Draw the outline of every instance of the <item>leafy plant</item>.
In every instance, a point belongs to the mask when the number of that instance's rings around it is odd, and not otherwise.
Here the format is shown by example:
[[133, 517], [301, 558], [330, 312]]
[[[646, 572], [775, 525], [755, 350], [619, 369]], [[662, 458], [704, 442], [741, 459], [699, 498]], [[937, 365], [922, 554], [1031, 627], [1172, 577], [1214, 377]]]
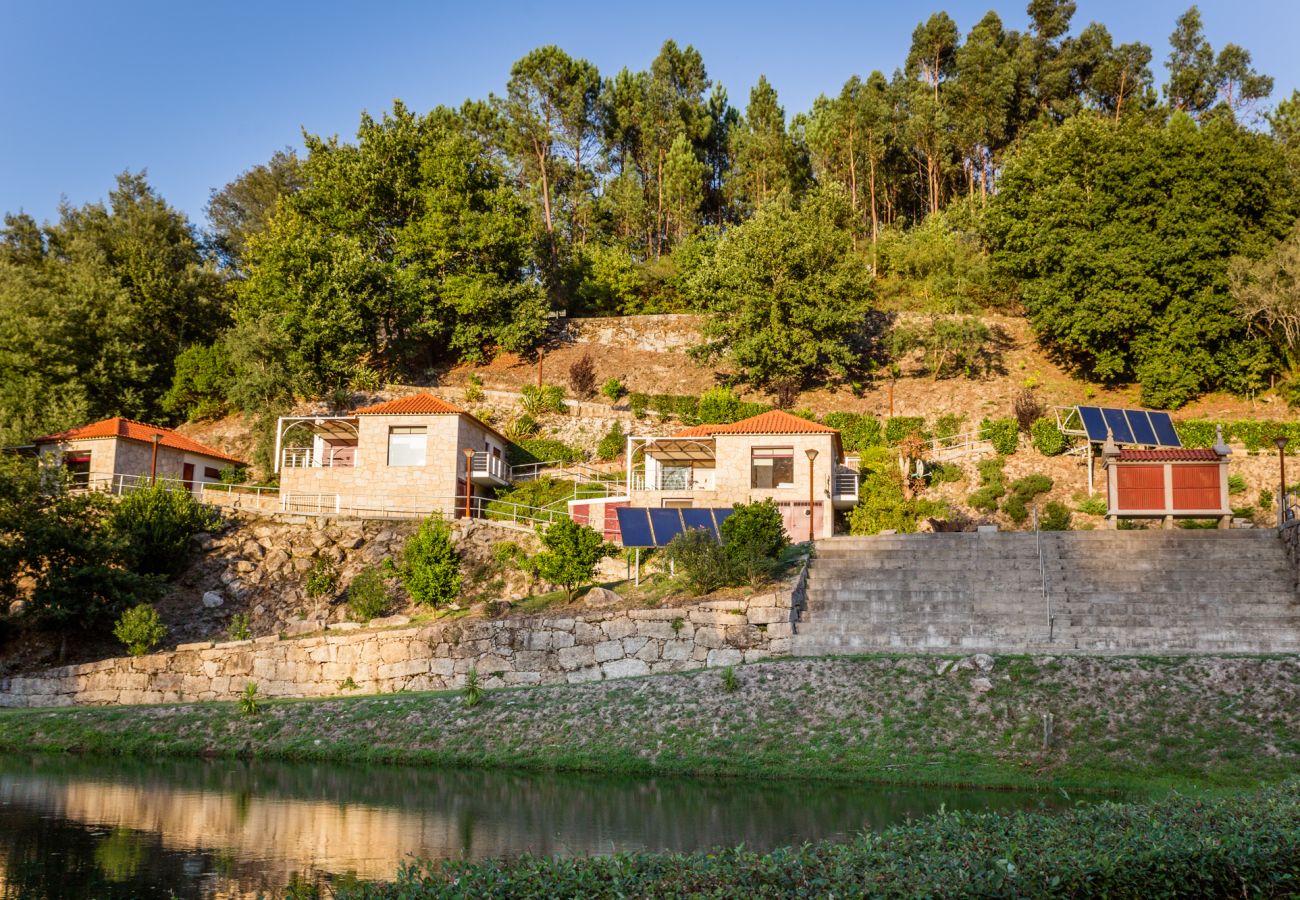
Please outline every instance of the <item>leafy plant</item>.
[[645, 393], [633, 392], [629, 394], [629, 408], [633, 416], [639, 419], [644, 418], [648, 410], [649, 404], [649, 398]]
[[359, 686], [351, 676], [348, 676], [339, 683], [339, 690], [357, 690]]
[[1013, 493], [1002, 503], [1002, 511], [1016, 524], [1022, 524], [1027, 520], [1029, 515], [1026, 498], [1022, 495]]
[[251, 639], [251, 616], [247, 613], [237, 613], [231, 617], [227, 630], [228, 639], [234, 641], [241, 641]]
[[571, 603], [578, 588], [592, 580], [597, 563], [616, 552], [615, 548], [605, 542], [601, 534], [568, 518], [564, 518], [554, 522], [544, 530], [537, 528], [544, 550], [534, 557], [534, 567], [539, 577], [562, 588], [567, 602]]
[[516, 441], [510, 453], [512, 463], [517, 464], [544, 462], [572, 463], [585, 459], [585, 453], [578, 448], [557, 439], [549, 438], [527, 438]]
[[928, 322], [895, 325], [886, 341], [886, 349], [893, 357], [901, 357], [914, 351], [921, 351], [923, 368], [935, 380], [963, 375], [968, 378], [981, 376], [993, 370], [996, 364], [997, 336], [994, 329], [976, 316], [934, 316]]
[[1053, 479], [1048, 476], [1037, 473], [1032, 473], [1014, 481], [1010, 487], [1012, 492], [1026, 500], [1031, 500], [1041, 494], [1049, 492], [1054, 485]]
[[475, 373], [470, 373], [467, 378], [464, 394], [466, 402], [470, 404], [476, 404], [482, 402], [485, 395], [483, 387], [483, 382], [480, 376]]
[[354, 621], [365, 623], [384, 614], [390, 602], [387, 586], [381, 573], [374, 566], [367, 566], [353, 578], [347, 589], [347, 605], [350, 617]]
[[535, 436], [538, 431], [538, 424], [531, 414], [524, 413], [519, 416], [507, 426], [506, 435], [510, 440], [517, 443]]
[[248, 682], [238, 702], [241, 714], [245, 716], [254, 716], [258, 714], [260, 710], [260, 699], [258, 695], [258, 689], [256, 684], [252, 682]]
[[569, 386], [579, 399], [587, 399], [595, 395], [596, 374], [594, 362], [589, 354], [585, 354], [580, 358], [572, 363], [569, 369]]
[[985, 418], [981, 421], [979, 430], [980, 440], [989, 440], [995, 451], [1001, 455], [1011, 455], [1017, 450], [1019, 439], [1019, 428], [1015, 419], [1008, 418], [992, 419]]
[[340, 575], [337, 567], [330, 559], [323, 557], [317, 557], [308, 573], [305, 584], [305, 590], [308, 597], [314, 599], [333, 594], [337, 588]]
[[752, 585], [757, 585], [771, 576], [783, 551], [791, 544], [784, 528], [783, 517], [771, 498], [753, 502], [734, 504], [732, 513], [719, 526], [725, 554], [731, 561], [738, 575]]
[[157, 645], [165, 635], [167, 629], [162, 624], [154, 607], [149, 604], [139, 604], [126, 610], [117, 621], [113, 630], [114, 636], [124, 645], [131, 656], [142, 656]]
[[521, 400], [525, 413], [534, 417], [550, 413], [562, 413], [566, 411], [564, 400], [564, 392], [561, 387], [553, 385], [544, 385], [540, 387], [533, 385], [526, 385], [521, 388]]
[[424, 520], [415, 534], [408, 538], [403, 547], [398, 573], [410, 597], [418, 603], [434, 606], [444, 605], [457, 597], [461, 588], [460, 557], [453, 544], [450, 526], [437, 514]]
[[228, 408], [226, 389], [232, 374], [230, 358], [222, 343], [216, 342], [208, 346], [192, 345], [175, 357], [172, 385], [162, 397], [160, 403], [163, 409], [174, 414], [183, 414], [190, 421], [215, 418], [225, 414]]
[[1107, 514], [1108, 510], [1108, 504], [1105, 498], [1100, 496], [1088, 497], [1078, 501], [1076, 508], [1078, 512], [1088, 515], [1103, 516]]
[[611, 425], [609, 429], [598, 444], [596, 452], [597, 458], [603, 461], [612, 461], [622, 455], [625, 449], [626, 438], [621, 423], [616, 420]]
[[670, 623], [670, 627], [675, 634], [679, 634], [685, 628], [685, 620], [681, 617], [674, 617]]
[[190, 491], [182, 488], [180, 483], [161, 481], [128, 493], [118, 503], [113, 512], [111, 527], [124, 540], [126, 557], [131, 568], [137, 572], [170, 576], [178, 573], [188, 560], [192, 537], [197, 534], [220, 527], [222, 518], [215, 510], [198, 502]]
[[721, 678], [723, 690], [728, 693], [734, 693], [739, 687], [739, 682], [734, 670], [734, 667], [729, 665], [723, 668]]
[[485, 694], [476, 667], [471, 667], [466, 675], [466, 680], [462, 692], [462, 698], [465, 706], [471, 708], [478, 706], [482, 701]]
[[1263, 488], [1259, 491], [1258, 502], [1258, 506], [1262, 509], [1267, 509], [1273, 506], [1274, 498], [1274, 493], [1269, 489]]
[[879, 420], [873, 416], [847, 412], [833, 412], [824, 417], [823, 423], [841, 431], [841, 441], [846, 451], [853, 452], [862, 451], [868, 447], [881, 445], [884, 441], [883, 429]]
[[1068, 445], [1066, 437], [1059, 429], [1054, 420], [1044, 417], [1040, 417], [1034, 421], [1030, 427], [1031, 444], [1041, 453], [1046, 456], [1053, 456], [1061, 454], [1066, 450]]
[[1040, 529], [1044, 531], [1067, 531], [1071, 529], [1072, 515], [1068, 507], [1058, 501], [1049, 501], [1045, 507], [1043, 516], [1040, 520]]
[[967, 497], [967, 504], [977, 510], [988, 513], [996, 512], [998, 508], [998, 502], [1005, 492], [1003, 488], [987, 485], [977, 489]]
[[665, 549], [665, 556], [697, 594], [706, 594], [736, 581], [736, 567], [712, 532], [704, 529], [688, 529], [675, 536]]
[[957, 414], [943, 414], [936, 420], [933, 431], [934, 437], [942, 439], [953, 437], [960, 433], [965, 420], [964, 416]]
[[850, 533], [856, 535], [869, 535], [891, 530], [901, 533], [915, 532], [921, 519], [946, 517], [949, 512], [946, 504], [906, 494], [901, 474], [891, 452], [884, 448], [876, 447], [865, 450], [862, 462], [859, 504], [848, 513]]
[[908, 438], [914, 436], [925, 437], [925, 421], [923, 417], [892, 417], [887, 420], [885, 427], [885, 443], [890, 446], [896, 446]]
[[964, 476], [960, 464], [950, 463], [934, 463], [927, 466], [927, 473], [930, 483], [934, 485], [961, 481]]
[[601, 388], [601, 393], [613, 404], [618, 402], [627, 391], [622, 381], [615, 377], [611, 377], [605, 381]]
[[1229, 494], [1232, 495], [1243, 493], [1247, 490], [1247, 484], [1244, 477], [1240, 474], [1234, 473], [1229, 475], [1228, 480], [1228, 486]]

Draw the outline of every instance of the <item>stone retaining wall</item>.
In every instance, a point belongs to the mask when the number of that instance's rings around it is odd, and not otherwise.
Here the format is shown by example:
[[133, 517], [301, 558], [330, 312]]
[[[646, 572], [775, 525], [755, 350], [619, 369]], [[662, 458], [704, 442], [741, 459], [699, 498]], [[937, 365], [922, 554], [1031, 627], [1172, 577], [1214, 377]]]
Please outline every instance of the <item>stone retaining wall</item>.
[[392, 627], [394, 622], [377, 620], [369, 628], [350, 623], [331, 625], [325, 634], [286, 639], [274, 635], [249, 641], [182, 645], [175, 651], [53, 669], [39, 674], [0, 679], [0, 707], [35, 707], [235, 700], [250, 682], [265, 697], [312, 697], [343, 694], [452, 689], [462, 686], [470, 669], [476, 669], [485, 687], [578, 682], [735, 664], [788, 653], [802, 591], [800, 579], [793, 588], [740, 600], [707, 602], [684, 608], [588, 611], [572, 615], [463, 620], [417, 627]]

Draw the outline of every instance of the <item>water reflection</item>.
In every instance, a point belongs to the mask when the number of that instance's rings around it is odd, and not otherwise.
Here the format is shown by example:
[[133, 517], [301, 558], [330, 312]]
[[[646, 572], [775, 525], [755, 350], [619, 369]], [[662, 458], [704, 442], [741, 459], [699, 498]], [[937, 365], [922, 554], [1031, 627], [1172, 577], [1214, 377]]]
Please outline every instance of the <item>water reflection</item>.
[[37, 757], [0, 762], [0, 895], [4, 897], [232, 897], [279, 891], [295, 877], [315, 883], [347, 877], [390, 878], [404, 859], [506, 856], [526, 851], [542, 854], [598, 854], [627, 849], [689, 850], [742, 843], [759, 849], [850, 834], [933, 812], [940, 808], [1005, 809], [1061, 805], [1064, 798], [991, 792], [776, 783], [753, 780], [646, 779], [231, 762], [147, 762]]

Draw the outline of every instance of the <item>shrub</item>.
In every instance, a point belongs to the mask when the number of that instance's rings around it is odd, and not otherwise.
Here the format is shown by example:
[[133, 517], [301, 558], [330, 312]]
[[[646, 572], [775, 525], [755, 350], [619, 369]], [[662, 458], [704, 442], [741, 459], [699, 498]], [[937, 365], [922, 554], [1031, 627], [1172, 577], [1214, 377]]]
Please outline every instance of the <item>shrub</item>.
[[1230, 474], [1228, 478], [1228, 487], [1230, 495], [1240, 494], [1245, 492], [1247, 488], [1246, 482], [1243, 476], [1239, 474]]
[[1031, 500], [1041, 494], [1049, 492], [1054, 484], [1053, 479], [1043, 474], [1034, 473], [1013, 481], [1010, 487], [1012, 492], [1027, 501]]
[[729, 665], [723, 668], [721, 679], [722, 687], [724, 692], [731, 693], [735, 692], [739, 687], [738, 679], [735, 673], [734, 667]]
[[516, 441], [510, 449], [509, 456], [512, 464], [543, 463], [573, 463], [585, 459], [585, 452], [558, 439], [533, 437]]
[[1020, 431], [1029, 434], [1033, 424], [1045, 415], [1046, 409], [1035, 391], [1031, 388], [1027, 388], [1018, 392], [1013, 402], [1013, 415]]
[[603, 461], [611, 461], [620, 457], [625, 450], [626, 436], [619, 421], [614, 421], [598, 444], [596, 452], [597, 458]]
[[1034, 421], [1030, 427], [1031, 444], [1041, 453], [1046, 456], [1054, 456], [1063, 453], [1068, 447], [1066, 436], [1058, 428], [1054, 420], [1044, 417], [1040, 417]]
[[434, 515], [424, 520], [415, 534], [408, 538], [403, 547], [398, 572], [408, 593], [414, 601], [426, 605], [437, 606], [451, 602], [459, 593], [461, 584], [460, 569], [460, 557], [453, 544], [450, 527], [441, 517]]
[[961, 432], [961, 429], [964, 422], [964, 417], [957, 414], [946, 414], [939, 417], [936, 421], [933, 431], [935, 437], [940, 439], [953, 437]]
[[737, 581], [735, 565], [723, 547], [709, 530], [694, 528], [678, 533], [664, 549], [667, 558], [695, 592], [704, 594]]
[[249, 476], [248, 467], [232, 465], [224, 467], [219, 470], [219, 479], [222, 484], [233, 485], [238, 485], [247, 483]]
[[999, 498], [1005, 493], [1004, 489], [987, 485], [979, 488], [968, 497], [967, 502], [973, 508], [986, 513], [992, 513], [997, 511]]
[[476, 667], [471, 667], [466, 676], [466, 681], [462, 693], [464, 705], [471, 708], [478, 706], [482, 702], [485, 692], [481, 684]]
[[219, 527], [222, 519], [216, 511], [198, 502], [189, 490], [161, 481], [125, 495], [113, 510], [111, 528], [125, 543], [125, 554], [129, 567], [143, 574], [174, 575], [183, 567], [188, 558], [192, 538], [198, 533]]
[[241, 713], [245, 716], [253, 716], [258, 714], [260, 707], [258, 693], [258, 689], [255, 683], [251, 682], [246, 684], [245, 689], [239, 701], [239, 706]]
[[940, 463], [930, 464], [927, 468], [929, 483], [934, 485], [961, 481], [964, 476], [961, 467], [955, 463]]
[[1273, 507], [1274, 495], [1270, 489], [1262, 488], [1259, 493], [1258, 502], [1258, 506], [1262, 509], [1267, 509]]
[[925, 421], [923, 417], [891, 417], [886, 422], [884, 435], [886, 444], [890, 446], [896, 446], [912, 435], [925, 437]]
[[525, 385], [521, 390], [521, 401], [525, 412], [534, 417], [550, 413], [562, 413], [566, 411], [563, 388], [553, 385], [544, 385], [540, 387], [533, 385]]
[[251, 620], [249, 614], [245, 613], [239, 613], [232, 616], [227, 628], [227, 635], [229, 640], [236, 641], [248, 640], [251, 636]]
[[601, 393], [613, 404], [618, 402], [627, 391], [622, 381], [615, 377], [611, 377], [601, 386]]
[[1214, 445], [1216, 438], [1215, 423], [1203, 420], [1187, 420], [1175, 423], [1175, 429], [1184, 447], [1195, 448], [1208, 448]]
[[113, 632], [114, 636], [125, 646], [129, 655], [135, 657], [144, 655], [158, 644], [166, 634], [166, 628], [161, 623], [154, 607], [148, 604], [139, 604], [124, 611], [116, 623]]
[[308, 573], [305, 585], [305, 590], [308, 597], [314, 599], [333, 594], [337, 587], [339, 579], [339, 572], [336, 566], [328, 559], [322, 557], [316, 559]]
[[719, 528], [725, 553], [732, 561], [741, 577], [753, 584], [759, 583], [771, 575], [782, 553], [790, 544], [790, 538], [785, 532], [782, 515], [771, 498], [755, 502], [735, 504], [731, 515], [724, 519]]
[[1044, 514], [1040, 520], [1040, 530], [1047, 531], [1067, 531], [1071, 529], [1072, 514], [1068, 507], [1058, 501], [1052, 501], [1047, 503], [1044, 509]]
[[700, 423], [717, 424], [725, 424], [737, 421], [744, 417], [741, 412], [742, 401], [729, 387], [714, 387], [705, 391], [699, 399], [697, 406], [697, 415]]
[[604, 542], [602, 535], [589, 527], [581, 525], [565, 517], [553, 523], [543, 531], [539, 527], [538, 531], [544, 550], [534, 557], [534, 566], [539, 577], [562, 588], [568, 602], [572, 602], [576, 589], [592, 580], [596, 566], [600, 561], [615, 552], [615, 547]]
[[347, 590], [347, 606], [351, 620], [365, 623], [384, 614], [390, 602], [387, 586], [381, 573], [374, 566], [366, 566], [351, 582]]
[[877, 446], [883, 444], [883, 433], [880, 421], [872, 416], [846, 412], [833, 412], [824, 417], [823, 423], [841, 431], [841, 440], [846, 451], [851, 452], [859, 452], [871, 446]]
[[1076, 508], [1078, 512], [1089, 515], [1102, 516], [1106, 515], [1108, 511], [1108, 504], [1106, 498], [1099, 496], [1093, 496], [1079, 501]]
[[1001, 455], [1011, 455], [1017, 450], [1019, 439], [1019, 430], [1016, 420], [1011, 418], [987, 419], [981, 421], [979, 429], [980, 440], [989, 440], [995, 451]]
[[1022, 524], [1028, 519], [1029, 513], [1026, 504], [1026, 500], [1021, 494], [1012, 494], [1002, 505], [1002, 511], [1017, 525]]
[[596, 374], [594, 362], [589, 354], [585, 354], [569, 367], [569, 386], [579, 399], [587, 399], [595, 395]]
[[470, 373], [467, 378], [467, 382], [464, 393], [466, 402], [472, 404], [480, 403], [484, 397], [483, 382], [480, 376], [475, 373]]
[[526, 413], [516, 418], [506, 429], [506, 436], [513, 442], [518, 442], [536, 436], [538, 429], [538, 424], [532, 416]]
[[693, 421], [698, 414], [698, 398], [692, 396], [665, 394], [656, 394], [649, 398], [650, 408], [662, 417], [676, 417], [683, 421]]
[[900, 358], [915, 351], [921, 351], [923, 367], [935, 380], [963, 375], [969, 378], [977, 377], [993, 370], [997, 362], [997, 351], [1000, 335], [977, 317], [970, 316], [934, 317], [924, 323], [901, 323], [893, 326], [883, 343], [892, 357]]
[[921, 518], [943, 518], [949, 513], [944, 503], [916, 498], [908, 499], [904, 494], [902, 478], [892, 453], [883, 448], [871, 448], [864, 454], [859, 504], [848, 514], [850, 533], [856, 535], [869, 535], [891, 530], [901, 533], [914, 533]]
[[629, 409], [636, 418], [644, 418], [649, 406], [649, 398], [645, 393], [633, 392], [629, 394]]
[[1004, 472], [1005, 460], [1001, 457], [983, 460], [976, 464], [981, 486], [993, 486], [999, 489], [999, 497], [1004, 490]]

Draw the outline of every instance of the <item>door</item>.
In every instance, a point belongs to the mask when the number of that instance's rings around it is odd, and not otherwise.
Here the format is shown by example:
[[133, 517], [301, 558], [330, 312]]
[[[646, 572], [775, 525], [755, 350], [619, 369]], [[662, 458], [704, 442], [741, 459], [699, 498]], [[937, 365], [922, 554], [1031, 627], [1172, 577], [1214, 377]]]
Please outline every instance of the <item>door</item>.
[[1117, 465], [1115, 482], [1118, 496], [1111, 506], [1112, 510], [1156, 511], [1165, 509], [1164, 482], [1164, 465]]
[[[808, 513], [809, 505], [807, 501], [798, 502], [786, 501], [777, 504], [782, 515], [784, 527], [787, 534], [793, 542], [802, 542], [809, 539], [809, 518]], [[824, 504], [820, 502], [814, 505], [812, 521], [814, 538], [822, 536]]]
[[183, 468], [182, 479], [187, 489], [192, 492], [194, 491], [194, 477], [195, 467], [193, 463], [184, 463]]
[[1204, 510], [1219, 511], [1222, 504], [1222, 498], [1219, 479], [1220, 473], [1220, 465], [1216, 463], [1207, 465], [1191, 464], [1176, 464], [1172, 466], [1173, 507], [1177, 510]]

